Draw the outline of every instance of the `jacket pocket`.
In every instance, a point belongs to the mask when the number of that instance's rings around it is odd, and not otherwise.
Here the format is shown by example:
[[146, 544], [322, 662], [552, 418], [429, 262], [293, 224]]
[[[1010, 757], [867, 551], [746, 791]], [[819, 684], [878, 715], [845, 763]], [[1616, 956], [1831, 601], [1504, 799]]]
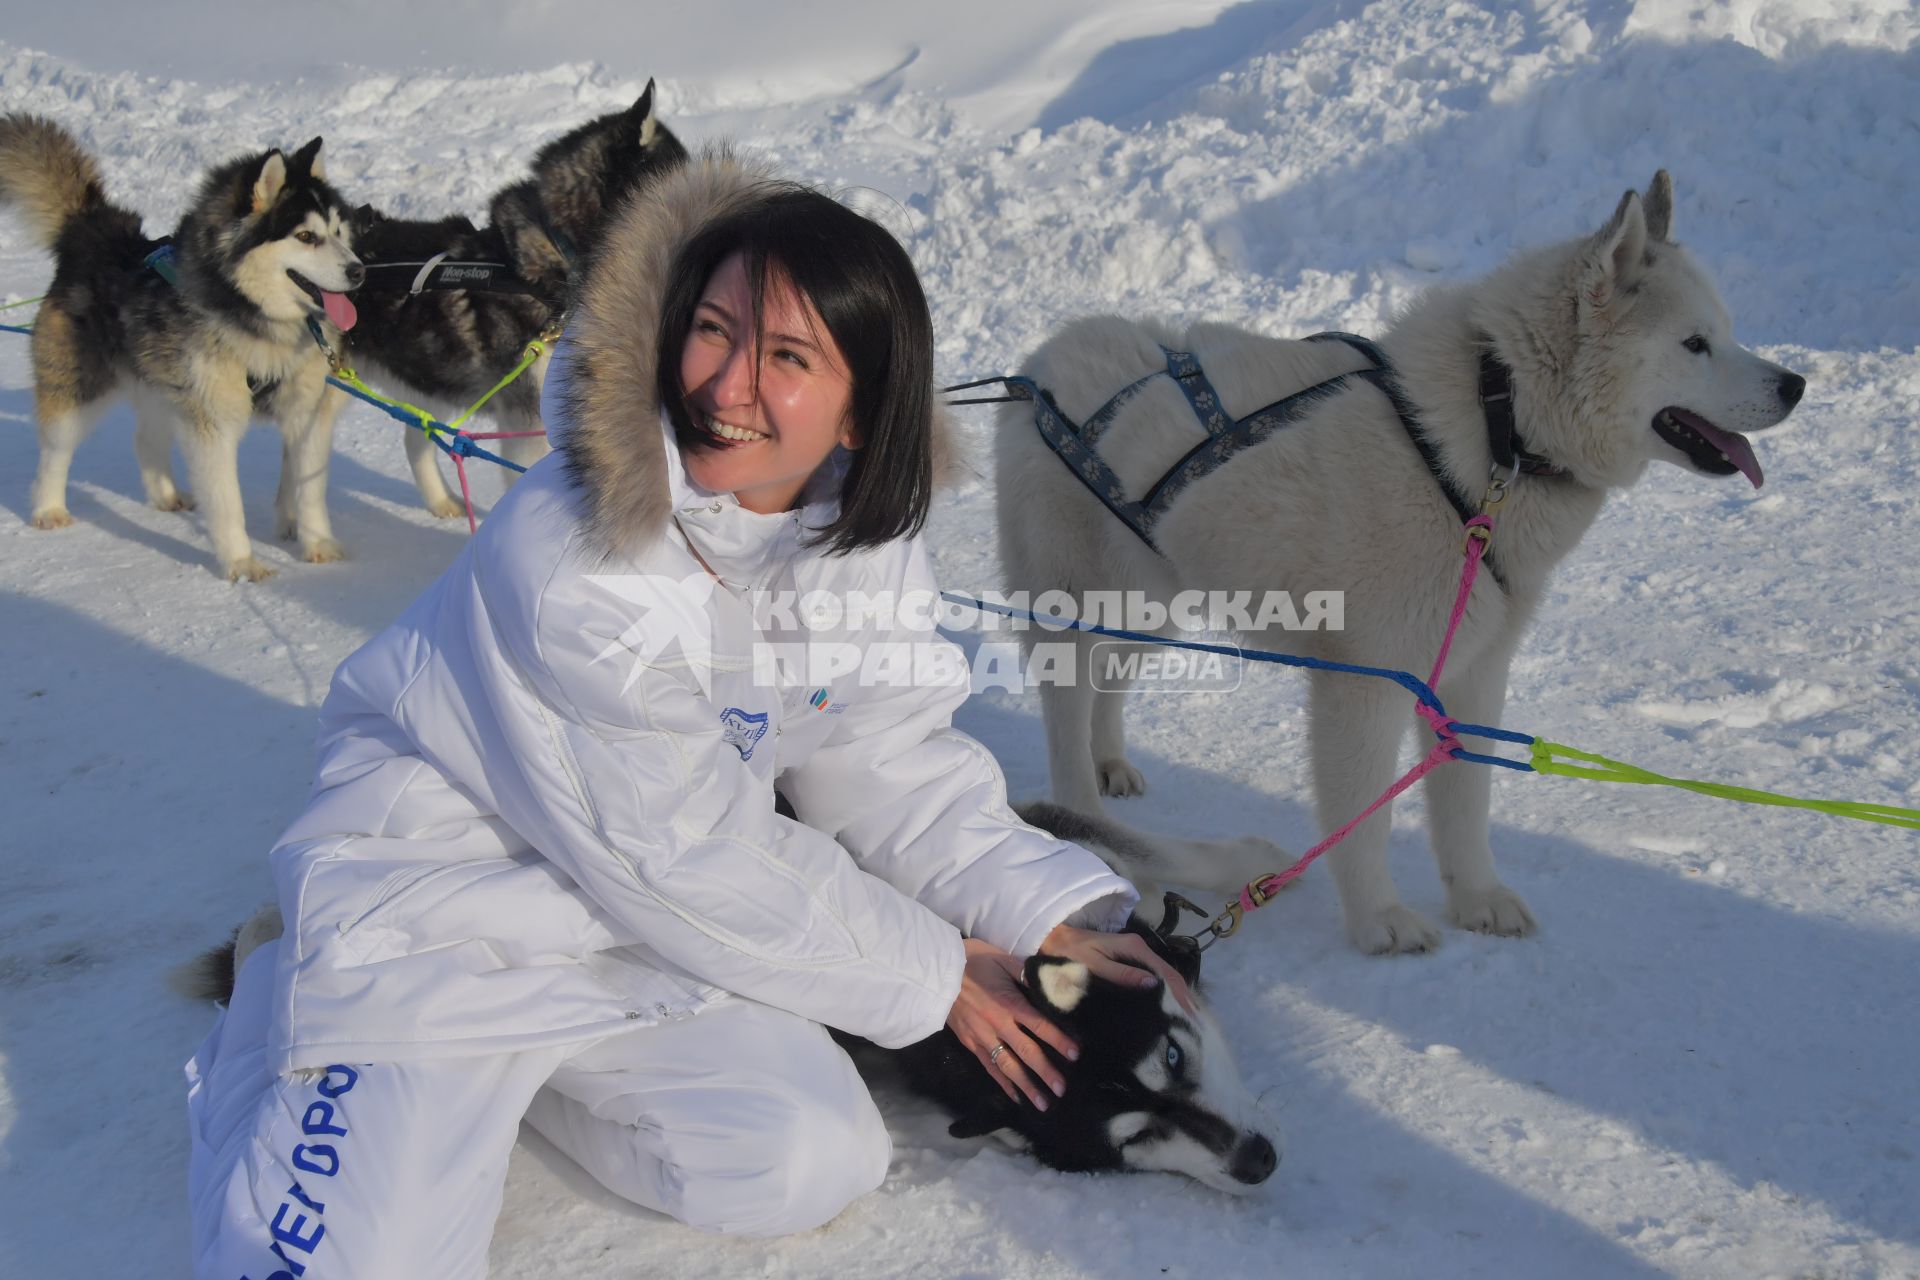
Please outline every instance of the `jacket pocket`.
[[457, 861], [453, 863], [406, 867], [388, 875], [376, 889], [360, 912], [336, 926], [341, 937], [349, 936], [369, 924], [391, 915], [398, 906], [417, 896], [427, 885], [470, 864]]

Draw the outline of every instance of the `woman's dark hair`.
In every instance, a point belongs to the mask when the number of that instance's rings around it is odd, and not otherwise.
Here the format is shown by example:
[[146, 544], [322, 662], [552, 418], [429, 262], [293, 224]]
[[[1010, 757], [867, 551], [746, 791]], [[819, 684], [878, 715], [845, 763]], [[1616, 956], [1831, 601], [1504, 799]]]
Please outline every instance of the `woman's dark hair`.
[[851, 419], [858, 446], [842, 483], [838, 518], [817, 533], [816, 541], [838, 555], [917, 533], [926, 520], [932, 494], [932, 329], [927, 303], [911, 261], [899, 243], [882, 227], [821, 193], [797, 186], [770, 184], [741, 207], [707, 225], [684, 246], [669, 269], [656, 352], [657, 392], [683, 450], [712, 447], [696, 424], [680, 383], [681, 358], [705, 287], [716, 269], [734, 252], [744, 254], [753, 306], [753, 333], [762, 331], [764, 294], [769, 277], [785, 277], [813, 307], [846, 361], [852, 382]]

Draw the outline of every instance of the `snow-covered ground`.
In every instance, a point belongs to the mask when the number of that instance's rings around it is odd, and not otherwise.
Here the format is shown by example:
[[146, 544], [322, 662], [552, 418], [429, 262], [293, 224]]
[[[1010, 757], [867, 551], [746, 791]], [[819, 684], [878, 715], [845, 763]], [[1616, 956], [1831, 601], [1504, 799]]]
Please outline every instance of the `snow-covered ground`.
[[[601, 0], [523, 6], [492, 22], [455, 4], [185, 2], [163, 10], [116, 1], [10, 12], [0, 55], [0, 109], [49, 113], [99, 153], [114, 196], [168, 227], [202, 167], [237, 151], [325, 134], [331, 173], [348, 193], [403, 213], [476, 212], [543, 140], [660, 80], [663, 115], [689, 141], [738, 135], [798, 175], [858, 192], [911, 246], [934, 296], [943, 374], [1001, 372], [1060, 319], [1092, 308], [1230, 317], [1278, 333], [1372, 329], [1423, 284], [1483, 272], [1516, 247], [1585, 231], [1663, 164], [1678, 183], [1677, 231], [1717, 273], [1744, 340], [1809, 377], [1806, 403], [1763, 442], [1765, 493], [1661, 468], [1611, 505], [1567, 567], [1518, 665], [1508, 724], [1662, 770], [1799, 793], [1920, 806], [1920, 52], [1920, 14], [1897, 0], [1242, 1], [796, 6], [729, 0], [668, 15]], [[885, 1094], [898, 1148], [890, 1181], [823, 1231], [773, 1244], [709, 1239], [623, 1205], [530, 1135], [517, 1153], [492, 1255], [499, 1276], [892, 1276], [1920, 1275], [1920, 834], [1655, 790], [1502, 775], [1496, 785], [1496, 853], [1545, 926], [1523, 943], [1452, 932], [1434, 956], [1367, 960], [1344, 944], [1330, 880], [1317, 871], [1208, 961], [1248, 1078], [1279, 1112], [1289, 1144], [1276, 1178], [1243, 1201], [1168, 1179], [1059, 1176], [989, 1145], [951, 1142], [928, 1109]], [[358, 405], [344, 415], [331, 501], [349, 563], [305, 567], [267, 539], [277, 445], [259, 432], [242, 453], [255, 535], [280, 576], [236, 589], [213, 576], [197, 521], [143, 507], [125, 411], [107, 420], [76, 464], [72, 531], [43, 535], [24, 523], [34, 451], [25, 340], [0, 339], [0, 802], [0, 1276], [184, 1275], [182, 1063], [210, 1020], [161, 979], [268, 895], [263, 853], [306, 793], [313, 712], [336, 661], [400, 611], [466, 536], [418, 509], [393, 425]], [[1140, 698], [1129, 720], [1151, 794], [1114, 807], [1138, 825], [1311, 841], [1298, 680], [1262, 669], [1232, 696]], [[990, 489], [977, 481], [940, 509], [933, 526], [947, 586], [993, 587]], [[1003, 758], [1018, 793], [1045, 788], [1036, 700], [987, 695], [962, 720]], [[1397, 815], [1394, 859], [1410, 903], [1439, 914], [1417, 798]], [[0, 218], [0, 302], [41, 292], [49, 266], [15, 221]]]

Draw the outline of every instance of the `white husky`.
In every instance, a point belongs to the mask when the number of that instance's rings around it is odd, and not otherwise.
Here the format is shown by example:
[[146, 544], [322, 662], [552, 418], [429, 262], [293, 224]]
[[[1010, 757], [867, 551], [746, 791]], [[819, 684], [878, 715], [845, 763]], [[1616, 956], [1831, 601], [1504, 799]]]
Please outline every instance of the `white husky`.
[[[1499, 723], [1512, 655], [1553, 569], [1589, 529], [1610, 489], [1631, 485], [1655, 459], [1761, 484], [1761, 468], [1743, 434], [1780, 423], [1803, 395], [1805, 380], [1735, 344], [1728, 314], [1707, 274], [1672, 237], [1672, 187], [1663, 170], [1642, 196], [1630, 190], [1596, 235], [1522, 254], [1481, 282], [1430, 289], [1378, 342], [1410, 414], [1404, 421], [1380, 383], [1353, 376], [1313, 398], [1295, 418], [1188, 483], [1153, 488], [1210, 437], [1199, 416], [1212, 406], [1239, 420], [1301, 389], [1371, 365], [1343, 341], [1280, 341], [1216, 323], [1179, 330], [1107, 316], [1076, 320], [1040, 347], [1023, 368], [1071, 424], [1084, 424], [1123, 389], [1131, 389], [1087, 452], [1105, 461], [1108, 492], [1098, 497], [1040, 435], [1031, 405], [1009, 405], [996, 433], [999, 546], [1010, 590], [1139, 591], [1162, 601], [1181, 590], [1344, 592], [1344, 631], [1245, 631], [1249, 646], [1427, 674], [1444, 629], [1462, 566], [1463, 526], [1497, 473], [1499, 393], [1482, 400], [1483, 366], [1510, 397], [1510, 430], [1527, 472], [1514, 476], [1438, 694], [1461, 723]], [[1311, 757], [1319, 820], [1328, 830], [1356, 815], [1392, 782], [1413, 699], [1387, 680], [1310, 672]], [[1496, 934], [1525, 935], [1536, 924], [1523, 900], [1496, 877], [1488, 841], [1489, 769], [1444, 766], [1428, 778], [1432, 841], [1455, 924]], [[1096, 690], [1089, 678], [1092, 636], [1047, 632], [1047, 640], [1078, 645], [1075, 680], [1042, 687], [1054, 799], [1093, 811], [1100, 795], [1138, 795], [1145, 784], [1125, 755], [1121, 692]], [[1387, 869], [1388, 810], [1381, 810], [1330, 856], [1351, 938], [1367, 953], [1428, 950], [1440, 941], [1435, 926], [1400, 902]], [[1277, 867], [1218, 863], [1167, 873], [1173, 883], [1228, 886]], [[1170, 351], [1192, 353], [1213, 390], [1211, 401], [1170, 375]], [[1146, 509], [1152, 546], [1122, 521]]]

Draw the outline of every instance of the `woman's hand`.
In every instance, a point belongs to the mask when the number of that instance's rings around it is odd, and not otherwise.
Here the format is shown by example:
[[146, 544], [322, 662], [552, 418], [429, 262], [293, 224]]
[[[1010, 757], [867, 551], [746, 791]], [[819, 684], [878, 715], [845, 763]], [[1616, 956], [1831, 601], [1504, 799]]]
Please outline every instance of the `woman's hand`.
[[1183, 978], [1137, 934], [1091, 931], [1062, 924], [1051, 930], [1040, 945], [1039, 952], [1083, 963], [1094, 975], [1121, 985], [1148, 987], [1162, 981], [1167, 983], [1181, 1006], [1191, 1013], [1195, 1010], [1192, 994]]
[[1042, 1041], [1070, 1060], [1078, 1057], [1077, 1045], [1038, 1011], [1027, 998], [1020, 983], [1022, 963], [1008, 953], [978, 939], [965, 940], [966, 961], [960, 990], [946, 1024], [1015, 1104], [1025, 1099], [1041, 1111], [1048, 1109], [1050, 1097], [1064, 1094], [1065, 1080], [1047, 1056]]

